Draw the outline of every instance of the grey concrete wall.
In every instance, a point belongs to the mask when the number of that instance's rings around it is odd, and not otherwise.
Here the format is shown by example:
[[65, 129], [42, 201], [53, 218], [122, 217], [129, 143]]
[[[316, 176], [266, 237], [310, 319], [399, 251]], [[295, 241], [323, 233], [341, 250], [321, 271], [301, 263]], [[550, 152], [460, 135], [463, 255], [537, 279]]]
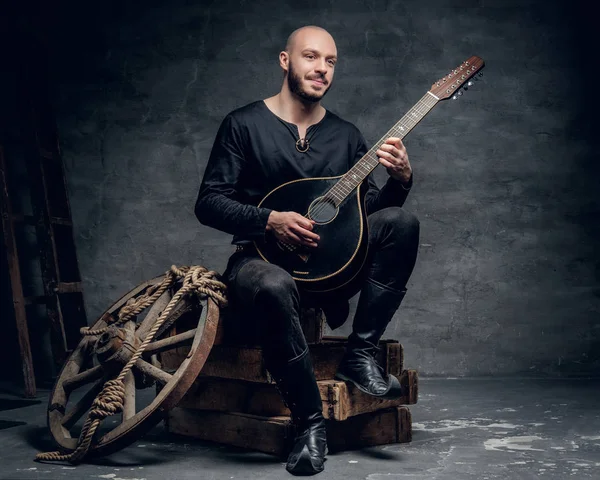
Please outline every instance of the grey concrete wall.
[[94, 6], [70, 5], [60, 12], [53, 42], [57, 89], [56, 104], [76, 230], [76, 239], [89, 316], [93, 319], [130, 287], [168, 269], [171, 264], [200, 264], [222, 271], [232, 249], [229, 236], [199, 225], [193, 214], [194, 201], [219, 122], [229, 110], [276, 93], [282, 80], [276, 58], [290, 31], [305, 24], [319, 24], [336, 37], [340, 57], [334, 86], [323, 104], [359, 127], [369, 142], [374, 142], [441, 77], [473, 53], [487, 62], [484, 79], [457, 101], [441, 102], [405, 141], [415, 173], [415, 185], [405, 207], [420, 217], [422, 228], [420, 254], [404, 305], [396, 314], [387, 334], [405, 344], [406, 364], [426, 375], [596, 375], [600, 366], [599, 169], [590, 64], [591, 23], [574, 3], [562, 5], [546, 1], [357, 1], [223, 0], [216, 2], [153, 2], [139, 6], [111, 3]]

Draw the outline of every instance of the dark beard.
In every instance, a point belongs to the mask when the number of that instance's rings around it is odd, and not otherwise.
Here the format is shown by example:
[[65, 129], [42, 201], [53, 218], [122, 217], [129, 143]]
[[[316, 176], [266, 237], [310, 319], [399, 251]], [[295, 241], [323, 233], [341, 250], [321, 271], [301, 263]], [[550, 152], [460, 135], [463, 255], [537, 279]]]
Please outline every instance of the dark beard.
[[320, 101], [330, 89], [331, 83], [326, 88], [321, 95], [309, 93], [302, 89], [301, 83], [302, 81], [301, 77], [294, 71], [293, 66], [290, 59], [289, 65], [289, 69], [287, 79], [289, 88], [292, 93], [299, 97], [303, 100], [309, 103], [315, 103]]

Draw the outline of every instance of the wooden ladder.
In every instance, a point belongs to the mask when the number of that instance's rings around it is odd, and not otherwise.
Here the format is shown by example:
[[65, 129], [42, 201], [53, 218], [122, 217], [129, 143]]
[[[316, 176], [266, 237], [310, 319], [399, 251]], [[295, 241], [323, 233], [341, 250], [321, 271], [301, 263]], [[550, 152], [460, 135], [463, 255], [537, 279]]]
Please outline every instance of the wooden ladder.
[[[0, 212], [13, 307], [22, 366], [25, 397], [36, 396], [36, 386], [29, 333], [34, 315], [28, 315], [27, 306], [45, 304], [49, 326], [52, 355], [55, 366], [59, 369], [80, 340], [79, 328], [87, 325], [81, 281], [73, 237], [73, 226], [55, 120], [49, 98], [47, 69], [40, 49], [32, 45], [25, 47], [28, 54], [13, 60], [16, 65], [14, 77], [15, 96], [5, 116], [10, 116], [10, 125], [0, 142]], [[35, 272], [30, 265], [35, 253], [20, 241], [20, 233], [34, 226], [41, 273], [41, 286], [35, 294], [28, 294], [32, 282], [40, 283], [39, 272]], [[29, 189], [30, 207], [24, 192]]]

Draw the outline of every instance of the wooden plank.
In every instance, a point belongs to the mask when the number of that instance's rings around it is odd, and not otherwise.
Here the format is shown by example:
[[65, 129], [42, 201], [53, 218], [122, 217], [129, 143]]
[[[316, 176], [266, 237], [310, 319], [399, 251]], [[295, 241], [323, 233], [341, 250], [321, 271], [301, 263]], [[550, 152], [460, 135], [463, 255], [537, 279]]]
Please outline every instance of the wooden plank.
[[40, 254], [39, 258], [44, 290], [46, 308], [50, 326], [50, 340], [54, 362], [58, 369], [63, 364], [67, 357], [68, 346], [61, 308], [55, 288], [59, 281], [58, 265], [56, 257], [56, 249], [54, 231], [52, 226], [49, 222], [48, 192], [42, 165], [38, 156], [29, 150], [26, 155], [26, 163], [30, 185], [33, 214], [35, 219], [37, 243]]
[[412, 425], [410, 412], [408, 407], [402, 406], [381, 410], [349, 418], [346, 422], [328, 422], [328, 447], [331, 452], [342, 451], [380, 445], [399, 443], [406, 443], [412, 441]]
[[[166, 423], [169, 433], [189, 436], [199, 439], [250, 449], [281, 456], [285, 456], [291, 448], [294, 432], [293, 428], [288, 417], [277, 416], [273, 417], [265, 417], [236, 413], [227, 413], [188, 409], [180, 407], [176, 407], [168, 412]], [[404, 443], [412, 440], [412, 428], [410, 412], [407, 407], [394, 407], [354, 417], [342, 422], [327, 421], [327, 431], [328, 447], [330, 452], [340, 451], [394, 443]]]
[[82, 292], [82, 282], [59, 282], [54, 290], [57, 293], [73, 293]]
[[[284, 404], [279, 393], [273, 384], [257, 383], [221, 378], [199, 377], [178, 405], [190, 409], [243, 413], [262, 416], [273, 416], [290, 415], [289, 409]], [[337, 380], [323, 380], [318, 382], [320, 392], [323, 403], [323, 413], [326, 418], [342, 421], [351, 417], [378, 410], [397, 406], [416, 403], [417, 377], [415, 370], [405, 370], [400, 377], [402, 383], [409, 386], [409, 395], [396, 399], [381, 399], [365, 394], [353, 386]]]
[[178, 406], [196, 410], [209, 410], [225, 412], [235, 412], [261, 416], [289, 416], [290, 412], [284, 404], [274, 384], [259, 383], [212, 377], [199, 377], [179, 403]]
[[[272, 383], [264, 365], [261, 348], [255, 347], [242, 347], [226, 345], [215, 345], [200, 375], [205, 376], [235, 379], [255, 382]], [[328, 380], [333, 378], [346, 349], [346, 343], [341, 341], [330, 341], [309, 345], [310, 351], [317, 380]], [[385, 372], [400, 375], [403, 369], [402, 360], [403, 356], [401, 344], [394, 340], [383, 340], [379, 343], [381, 348], [377, 358], [378, 363], [383, 367]], [[161, 361], [166, 365], [179, 365], [188, 353], [190, 347], [183, 347], [167, 353]]]
[[[22, 223], [30, 225], [36, 225], [37, 219], [32, 215], [25, 215], [22, 213], [12, 213], [12, 219], [14, 223]], [[53, 224], [63, 225], [72, 227], [72, 221], [68, 219], [58, 217], [50, 216], [49, 219], [50, 223]]]
[[12, 221], [12, 213], [8, 187], [8, 180], [5, 160], [2, 147], [0, 145], [0, 215], [2, 224], [5, 252], [6, 250], [8, 271], [10, 279], [18, 342], [20, 351], [23, 378], [24, 382], [24, 395], [31, 398], [36, 396], [36, 387], [27, 321], [26, 311], [25, 307], [26, 303], [23, 292], [22, 281], [14, 228]]
[[404, 362], [403, 351], [402, 345], [399, 343], [387, 343], [383, 349], [384, 351], [383, 355], [385, 359], [384, 369], [387, 373], [398, 376], [402, 374]]
[[408, 383], [409, 389], [409, 404], [416, 404], [418, 401], [418, 374], [417, 370], [407, 370], [409, 377]]
[[417, 400], [416, 393], [418, 377], [416, 370], [405, 370], [399, 377], [401, 383], [408, 387], [408, 395], [395, 399], [382, 399], [363, 393], [352, 384], [333, 380], [323, 381], [319, 382], [319, 386], [323, 403], [323, 412], [325, 417], [338, 421], [344, 421], [351, 417], [357, 416], [383, 409], [405, 405], [416, 404]]
[[270, 383], [271, 379], [267, 374], [260, 348], [245, 348], [226, 346], [215, 346], [211, 351], [205, 365], [200, 374], [202, 376], [207, 376], [227, 378], [244, 380], [254, 382]]
[[288, 417], [263, 417], [234, 413], [226, 413], [185, 409], [178, 406], [168, 411], [166, 422], [167, 430], [172, 433], [244, 448], [250, 448], [266, 453], [277, 455], [282, 455], [289, 451], [293, 437], [293, 428]]

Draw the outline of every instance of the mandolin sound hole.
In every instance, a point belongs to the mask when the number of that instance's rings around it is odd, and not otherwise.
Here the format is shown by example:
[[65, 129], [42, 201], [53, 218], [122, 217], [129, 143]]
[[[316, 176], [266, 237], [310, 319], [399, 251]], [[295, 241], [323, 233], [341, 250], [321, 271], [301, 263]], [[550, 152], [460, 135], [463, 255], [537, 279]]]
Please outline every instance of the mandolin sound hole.
[[338, 209], [332, 200], [324, 197], [319, 197], [313, 201], [309, 207], [308, 214], [307, 216], [313, 220], [318, 224], [325, 224], [331, 222], [337, 215]]

